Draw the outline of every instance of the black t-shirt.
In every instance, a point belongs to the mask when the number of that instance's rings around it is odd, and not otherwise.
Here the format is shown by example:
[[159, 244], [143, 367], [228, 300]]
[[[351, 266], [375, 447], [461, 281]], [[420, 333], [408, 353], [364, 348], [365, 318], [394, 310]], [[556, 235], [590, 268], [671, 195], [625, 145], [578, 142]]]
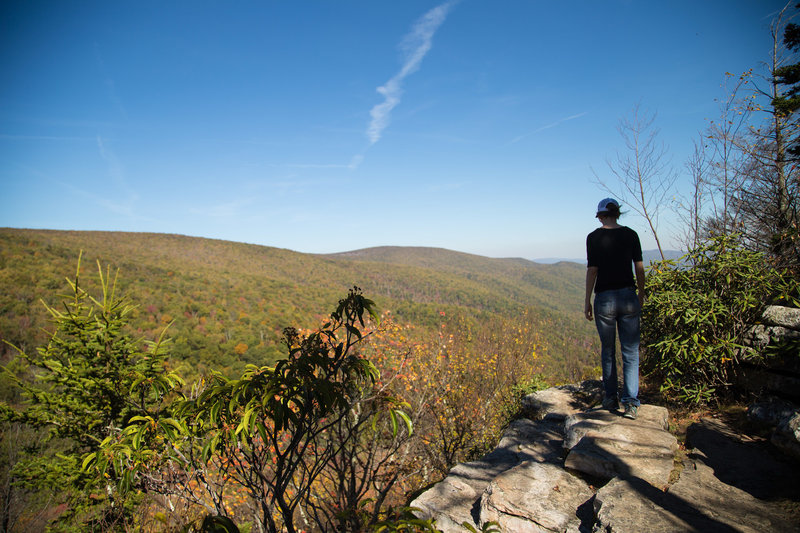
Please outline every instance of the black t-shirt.
[[632, 267], [633, 262], [642, 261], [641, 245], [637, 233], [628, 227], [622, 226], [612, 229], [599, 228], [588, 235], [586, 241], [588, 267], [598, 267], [598, 274], [594, 289], [596, 293], [629, 287], [636, 287]]

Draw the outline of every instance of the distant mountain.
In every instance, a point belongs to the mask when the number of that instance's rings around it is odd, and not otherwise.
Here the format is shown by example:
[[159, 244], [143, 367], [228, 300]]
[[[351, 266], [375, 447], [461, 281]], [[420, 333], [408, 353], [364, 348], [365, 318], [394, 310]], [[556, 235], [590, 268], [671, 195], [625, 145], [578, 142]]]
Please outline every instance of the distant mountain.
[[[538, 258], [533, 260], [533, 262], [544, 264], [553, 264], [563, 262], [572, 262], [584, 265], [586, 264], [586, 259], [550, 258]], [[661, 256], [659, 252], [656, 248], [655, 250], [643, 250], [643, 262], [647, 265], [655, 261], [661, 261]], [[665, 250], [664, 255], [667, 260], [673, 260], [678, 259], [683, 256], [686, 252], [671, 250]]]
[[[477, 293], [489, 290], [526, 306], [532, 305], [555, 310], [573, 311], [579, 307], [575, 296], [582, 302], [583, 276], [584, 268], [574, 263], [544, 265], [520, 258], [503, 259], [491, 258], [438, 248], [384, 246], [321, 256], [339, 261], [344, 261], [366, 268], [371, 264], [391, 265], [395, 267], [409, 267], [437, 273], [470, 285]], [[403, 283], [403, 279], [395, 279], [395, 283]]]
[[568, 262], [580, 264], [584, 264], [585, 266], [586, 261], [585, 259], [563, 258], [536, 258], [531, 261], [536, 263], [543, 264], [555, 264], [564, 262]]
[[169, 333], [174, 339], [173, 353], [192, 367], [236, 368], [245, 363], [274, 359], [280, 351], [281, 330], [288, 325], [311, 327], [356, 285], [383, 310], [391, 310], [397, 320], [433, 330], [441, 320], [441, 312], [478, 322], [519, 316], [531, 311], [553, 326], [546, 332], [556, 344], [566, 346], [565, 338], [576, 338], [576, 345], [584, 346], [595, 336], [591, 325], [581, 316], [585, 267], [574, 262], [544, 265], [522, 259], [494, 259], [436, 248], [382, 247], [327, 255], [304, 254], [285, 249], [169, 234], [0, 229], [0, 337], [28, 350], [43, 338], [39, 328], [48, 325], [40, 299], [53, 305], [65, 287], [64, 278], [74, 276], [79, 253], [83, 249], [82, 278], [84, 285], [96, 277], [96, 260], [120, 269], [120, 286], [138, 306], [132, 323], [139, 335], [152, 339], [171, 321]]
[[[647, 250], [643, 251], [643, 259], [646, 266], [652, 262], [661, 261], [661, 256], [658, 250], [657, 249], [653, 250]], [[687, 253], [683, 251], [669, 250], [664, 250], [664, 256], [666, 260], [675, 260], [680, 258]]]

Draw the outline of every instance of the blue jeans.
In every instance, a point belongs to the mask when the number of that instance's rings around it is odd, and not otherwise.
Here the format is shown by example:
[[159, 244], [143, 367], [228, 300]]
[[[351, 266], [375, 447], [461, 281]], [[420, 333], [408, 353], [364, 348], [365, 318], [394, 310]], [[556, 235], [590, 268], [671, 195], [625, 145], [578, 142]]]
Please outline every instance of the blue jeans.
[[632, 287], [614, 290], [603, 291], [595, 295], [594, 306], [595, 321], [601, 343], [601, 358], [603, 383], [606, 399], [618, 397], [618, 380], [616, 358], [616, 333], [618, 329], [622, 355], [623, 369], [623, 389], [620, 401], [624, 404], [641, 405], [638, 399], [639, 375], [640, 315], [641, 309], [636, 292]]

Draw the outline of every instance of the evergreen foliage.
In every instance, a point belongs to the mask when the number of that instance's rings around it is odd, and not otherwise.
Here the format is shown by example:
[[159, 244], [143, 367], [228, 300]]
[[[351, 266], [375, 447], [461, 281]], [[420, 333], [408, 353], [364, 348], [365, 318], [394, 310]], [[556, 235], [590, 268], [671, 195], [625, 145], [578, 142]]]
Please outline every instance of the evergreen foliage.
[[117, 294], [116, 277], [98, 267], [101, 294], [94, 298], [83, 287], [79, 261], [78, 270], [59, 306], [46, 307], [55, 325], [47, 344], [33, 352], [17, 350], [25, 365], [24, 370], [9, 364], [4, 367], [21, 390], [21, 402], [16, 405], [1, 404], [3, 420], [46, 430], [49, 438], [26, 450], [14, 466], [15, 476], [20, 482], [41, 490], [56, 487], [62, 490], [67, 507], [59, 517], [59, 524], [64, 527], [105, 529], [113, 524], [124, 524], [132, 518], [129, 503], [113, 486], [130, 484], [131, 472], [124, 468], [113, 469], [103, 478], [92, 477], [80, 468], [84, 455], [95, 452], [106, 439], [138, 418], [156, 416], [164, 410], [181, 378], [165, 370], [162, 342], [146, 343], [132, 339], [123, 329], [133, 309], [126, 299]]
[[[776, 82], [785, 88], [784, 93], [772, 99], [772, 106], [783, 116], [790, 116], [800, 109], [800, 63], [794, 62], [776, 68], [773, 73]], [[800, 50], [800, 26], [794, 23], [787, 23], [784, 28], [783, 37], [783, 44], [788, 51], [796, 53]], [[800, 154], [800, 147], [797, 143], [797, 138], [789, 139], [789, 147], [788, 152], [796, 158]]]
[[745, 343], [749, 327], [760, 322], [762, 311], [768, 302], [797, 293], [797, 281], [771, 266], [763, 254], [745, 249], [739, 242], [736, 235], [725, 235], [710, 239], [691, 251], [679, 262], [667, 261], [654, 264], [647, 278], [647, 300], [643, 310], [642, 331], [643, 358], [642, 369], [670, 397], [689, 404], [702, 404], [714, 400], [730, 389], [739, 364], [744, 361], [757, 362], [764, 356]]

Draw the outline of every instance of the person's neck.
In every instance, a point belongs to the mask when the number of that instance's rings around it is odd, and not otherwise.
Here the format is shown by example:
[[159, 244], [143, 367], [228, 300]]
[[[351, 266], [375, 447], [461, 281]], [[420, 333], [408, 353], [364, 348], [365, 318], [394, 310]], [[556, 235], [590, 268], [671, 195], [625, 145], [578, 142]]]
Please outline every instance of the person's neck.
[[616, 219], [608, 218], [601, 218], [600, 221], [602, 224], [602, 228], [605, 229], [615, 229], [621, 227], [618, 223]]

